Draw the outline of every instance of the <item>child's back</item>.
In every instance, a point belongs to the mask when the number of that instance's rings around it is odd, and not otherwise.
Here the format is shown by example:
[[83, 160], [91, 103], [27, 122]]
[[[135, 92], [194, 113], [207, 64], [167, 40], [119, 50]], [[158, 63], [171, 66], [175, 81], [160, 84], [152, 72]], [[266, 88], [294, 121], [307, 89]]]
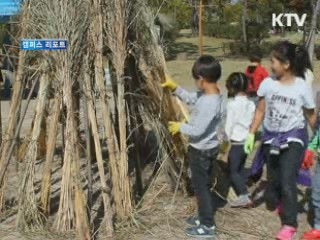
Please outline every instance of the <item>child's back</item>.
[[229, 100], [227, 107], [227, 116], [226, 127], [225, 127], [228, 138], [232, 141], [240, 142], [244, 142], [249, 134], [250, 127], [253, 119], [256, 107], [253, 101], [249, 100], [247, 96], [237, 96], [233, 99]]
[[224, 116], [225, 109], [224, 104], [223, 98], [221, 94], [205, 94], [202, 92], [197, 92], [196, 94], [187, 92], [182, 88], [178, 88], [175, 93], [184, 101], [192, 105], [193, 105], [189, 124], [185, 124], [181, 126], [181, 132], [189, 136], [189, 141], [191, 146], [197, 149], [202, 150], [206, 150], [214, 148], [219, 145], [218, 135], [217, 133], [220, 126], [221, 121]]
[[231, 146], [228, 157], [228, 161], [231, 183], [237, 194], [238, 198], [231, 203], [231, 207], [248, 207], [252, 205], [251, 198], [246, 186], [247, 178], [244, 174], [244, 168], [247, 157], [247, 155], [244, 150], [244, 144], [249, 134], [250, 128], [255, 111], [255, 105], [253, 101], [249, 100], [246, 94], [249, 86], [249, 81], [245, 74], [240, 72], [235, 72], [229, 76], [226, 82], [226, 86], [228, 90], [228, 95], [233, 98], [227, 103], [227, 113], [225, 131], [231, 144]]

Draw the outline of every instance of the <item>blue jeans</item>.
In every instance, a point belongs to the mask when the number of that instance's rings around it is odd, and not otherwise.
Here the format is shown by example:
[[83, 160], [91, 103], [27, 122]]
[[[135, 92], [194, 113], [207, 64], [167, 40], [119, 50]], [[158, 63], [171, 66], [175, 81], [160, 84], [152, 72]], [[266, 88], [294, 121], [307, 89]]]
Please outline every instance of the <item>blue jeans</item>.
[[314, 208], [314, 228], [318, 230], [320, 230], [320, 163], [318, 160], [317, 164], [315, 174], [313, 178], [312, 193], [312, 204]]

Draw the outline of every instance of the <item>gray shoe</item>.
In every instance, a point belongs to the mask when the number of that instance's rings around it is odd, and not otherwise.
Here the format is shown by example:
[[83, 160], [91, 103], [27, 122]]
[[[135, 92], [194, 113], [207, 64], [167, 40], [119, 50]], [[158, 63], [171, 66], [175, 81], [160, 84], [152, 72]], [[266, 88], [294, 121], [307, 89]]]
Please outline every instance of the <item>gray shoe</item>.
[[253, 207], [253, 203], [249, 196], [250, 195], [240, 195], [236, 200], [229, 204], [233, 208], [249, 208]]
[[200, 220], [198, 216], [191, 216], [193, 217], [189, 217], [186, 221], [187, 224], [191, 226], [199, 226], [200, 224]]
[[216, 235], [215, 226], [209, 227], [208, 227], [204, 225], [198, 225], [200, 226], [196, 226], [189, 228], [187, 228], [185, 232], [187, 236], [201, 238], [214, 238]]

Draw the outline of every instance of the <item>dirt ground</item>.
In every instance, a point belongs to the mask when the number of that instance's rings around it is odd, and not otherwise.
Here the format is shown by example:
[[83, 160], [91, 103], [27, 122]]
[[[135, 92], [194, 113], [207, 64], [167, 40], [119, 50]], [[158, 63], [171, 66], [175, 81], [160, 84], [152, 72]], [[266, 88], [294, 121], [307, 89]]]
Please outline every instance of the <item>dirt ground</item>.
[[[183, 234], [186, 227], [185, 220], [191, 215], [196, 214], [194, 199], [186, 196], [179, 192], [174, 193], [165, 176], [160, 174], [151, 185], [141, 204], [133, 215], [131, 223], [118, 224], [115, 240], [177, 240], [190, 239]], [[216, 239], [223, 240], [266, 240], [273, 239], [280, 226], [280, 222], [276, 213], [266, 211], [263, 201], [261, 201], [256, 208], [245, 210], [236, 210], [232, 209], [226, 204], [219, 209], [215, 217], [218, 229], [218, 234]], [[168, 62], [168, 66], [170, 73], [178, 83], [190, 90], [195, 88], [191, 75], [191, 69], [194, 59], [197, 54], [197, 39], [186, 38], [184, 37], [176, 40], [179, 47], [177, 58]], [[15, 228], [15, 214], [18, 209], [14, 208], [0, 215], [0, 240], [17, 240], [30, 239], [34, 240], [47, 239], [76, 239], [71, 235], [57, 235], [49, 230], [31, 233], [19, 233]], [[224, 91], [224, 81], [229, 74], [234, 71], [243, 71], [249, 62], [245, 59], [241, 59], [225, 58], [221, 49], [221, 40], [205, 38], [205, 52], [220, 57], [223, 70], [223, 74], [221, 80], [221, 87]], [[308, 194], [306, 194], [306, 189], [301, 188], [300, 201], [299, 228], [299, 234], [297, 239], [300, 239], [302, 233], [310, 228], [307, 218], [307, 212], [309, 211], [308, 200]], [[19, 180], [16, 173], [16, 169], [20, 165], [13, 162], [10, 166], [11, 170], [10, 181], [8, 188], [12, 190], [8, 197], [9, 199], [16, 195], [19, 187]], [[22, 130], [24, 136], [30, 127], [36, 102], [33, 100], [27, 114]], [[6, 126], [10, 105], [9, 101], [2, 101], [2, 116], [3, 125]], [[315, 86], [319, 86], [320, 66], [320, 62], [316, 60], [314, 65], [315, 73]], [[59, 171], [54, 174], [55, 179], [54, 189], [55, 195], [59, 190]], [[54, 195], [52, 200], [55, 206], [58, 204], [59, 199]], [[144, 171], [149, 173], [152, 172], [153, 165], [152, 164]], [[97, 239], [106, 239], [102, 232], [98, 235]], [[270, 62], [266, 58], [263, 63], [268, 67]], [[250, 191], [254, 191], [261, 186], [253, 186]], [[37, 173], [41, 174], [41, 168], [36, 168]], [[101, 199], [96, 199], [97, 205]], [[57, 165], [62, 163], [56, 161]], [[220, 181], [229, 181], [227, 179]]]

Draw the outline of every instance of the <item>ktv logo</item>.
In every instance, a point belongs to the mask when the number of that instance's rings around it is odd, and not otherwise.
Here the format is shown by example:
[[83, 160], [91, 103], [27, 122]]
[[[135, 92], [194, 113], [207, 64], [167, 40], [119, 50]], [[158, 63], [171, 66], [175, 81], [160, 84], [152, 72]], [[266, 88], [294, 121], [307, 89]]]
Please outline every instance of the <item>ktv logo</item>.
[[[307, 16], [307, 14], [305, 14], [301, 15], [301, 18], [298, 14], [294, 13], [287, 13], [283, 14], [283, 13], [281, 14], [272, 14], [272, 26], [275, 27], [291, 27], [294, 21], [300, 27], [302, 27], [304, 24], [306, 20]], [[286, 21], [283, 20], [286, 19]]]

